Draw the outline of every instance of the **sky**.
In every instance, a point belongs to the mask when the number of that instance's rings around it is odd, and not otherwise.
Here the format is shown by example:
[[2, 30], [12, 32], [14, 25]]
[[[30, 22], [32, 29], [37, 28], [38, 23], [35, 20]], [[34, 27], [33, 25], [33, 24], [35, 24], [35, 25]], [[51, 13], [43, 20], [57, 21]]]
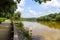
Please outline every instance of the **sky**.
[[60, 12], [60, 0], [56, 0], [48, 1], [45, 3], [40, 4], [34, 1], [30, 0], [21, 0], [19, 4], [17, 4], [17, 8], [18, 7], [16, 11], [17, 13], [17, 11], [21, 12], [21, 17], [24, 18], [37, 18], [41, 16], [47, 15], [53, 13], [53, 14], [56, 13]]

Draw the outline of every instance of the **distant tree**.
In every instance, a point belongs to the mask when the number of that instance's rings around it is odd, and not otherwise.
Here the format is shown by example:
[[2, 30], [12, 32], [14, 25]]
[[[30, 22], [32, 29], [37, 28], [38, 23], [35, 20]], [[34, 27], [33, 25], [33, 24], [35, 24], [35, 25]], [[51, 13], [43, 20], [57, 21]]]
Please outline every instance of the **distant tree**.
[[60, 21], [60, 14], [59, 14], [57, 15], [56, 16], [56, 21]]
[[50, 0], [34, 0], [34, 1], [39, 3], [40, 5], [42, 2], [46, 3], [46, 1], [52, 1]]
[[37, 18], [37, 21], [60, 21], [60, 12], [58, 13], [56, 13], [47, 15]]

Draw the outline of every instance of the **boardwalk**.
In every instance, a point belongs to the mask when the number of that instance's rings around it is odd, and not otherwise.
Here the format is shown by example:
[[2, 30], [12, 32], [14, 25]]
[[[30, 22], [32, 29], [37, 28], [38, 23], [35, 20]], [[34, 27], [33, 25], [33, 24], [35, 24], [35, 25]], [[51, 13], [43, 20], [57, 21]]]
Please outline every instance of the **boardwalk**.
[[11, 27], [10, 22], [5, 21], [4, 23], [3, 21], [1, 25], [0, 23], [0, 40], [9, 40], [9, 36], [10, 32], [9, 34], [10, 30]]
[[[7, 21], [1, 23], [0, 26], [0, 40], [12, 40], [14, 39], [14, 40], [26, 40], [28, 39], [24, 36], [23, 35], [20, 30], [19, 28], [15, 27], [13, 27], [14, 29], [14, 34], [12, 35], [12, 33], [13, 33], [11, 29], [12, 29], [11, 23], [10, 25], [11, 22], [9, 20], [5, 20]], [[12, 39], [11, 38], [11, 36], [15, 35], [14, 36], [14, 38], [12, 36]]]

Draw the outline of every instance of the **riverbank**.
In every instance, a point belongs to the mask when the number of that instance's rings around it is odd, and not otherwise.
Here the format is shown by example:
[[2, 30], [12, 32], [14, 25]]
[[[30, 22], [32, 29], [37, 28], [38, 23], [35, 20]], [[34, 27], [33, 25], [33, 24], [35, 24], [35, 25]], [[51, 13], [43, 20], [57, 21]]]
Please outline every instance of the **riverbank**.
[[20, 29], [16, 27], [14, 27], [14, 40], [29, 40], [24, 36], [22, 35], [24, 34], [22, 34]]

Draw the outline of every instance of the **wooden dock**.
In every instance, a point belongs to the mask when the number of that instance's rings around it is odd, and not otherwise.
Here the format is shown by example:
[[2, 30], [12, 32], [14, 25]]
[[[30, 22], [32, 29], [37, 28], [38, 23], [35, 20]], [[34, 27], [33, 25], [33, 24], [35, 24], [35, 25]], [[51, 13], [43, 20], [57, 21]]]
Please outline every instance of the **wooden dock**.
[[12, 33], [13, 29], [13, 28], [11, 24], [12, 23], [4, 22], [0, 24], [0, 40], [13, 40], [13, 31]]

